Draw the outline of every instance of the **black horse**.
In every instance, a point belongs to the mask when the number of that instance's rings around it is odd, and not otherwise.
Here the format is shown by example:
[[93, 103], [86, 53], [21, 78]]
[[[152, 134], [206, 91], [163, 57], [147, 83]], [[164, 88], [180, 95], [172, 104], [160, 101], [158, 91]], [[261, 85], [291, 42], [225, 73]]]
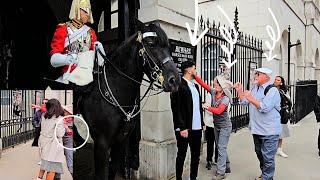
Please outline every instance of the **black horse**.
[[[164, 92], [172, 92], [177, 90], [180, 79], [178, 72], [169, 51], [169, 44], [168, 39], [165, 33], [158, 24], [151, 23], [147, 26], [140, 22], [137, 22], [137, 33], [130, 37], [120, 45], [112, 55], [110, 59], [105, 58], [104, 67], [99, 69], [94, 76], [94, 82], [92, 83], [90, 92], [82, 96], [80, 111], [90, 128], [90, 132], [94, 142], [94, 155], [95, 177], [96, 180], [114, 179], [118, 166], [119, 154], [123, 143], [130, 133], [134, 126], [134, 122], [130, 121], [132, 117], [139, 112], [138, 103], [140, 103], [140, 87], [145, 73], [148, 77], [151, 84], [156, 81], [162, 85]], [[108, 173], [107, 163], [111, 156], [111, 167]]]

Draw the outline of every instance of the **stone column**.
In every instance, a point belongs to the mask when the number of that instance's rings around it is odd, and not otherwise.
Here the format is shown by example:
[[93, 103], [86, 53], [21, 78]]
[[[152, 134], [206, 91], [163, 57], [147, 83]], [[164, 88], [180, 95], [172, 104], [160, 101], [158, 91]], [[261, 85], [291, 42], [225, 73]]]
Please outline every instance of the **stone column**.
[[[303, 62], [299, 62], [296, 64], [297, 66], [296, 78], [294, 78], [295, 80], [299, 79], [300, 80], [304, 80], [305, 78], [305, 63]], [[293, 76], [292, 76], [292, 72], [290, 72], [291, 76], [292, 77], [295, 77]], [[293, 78], [290, 78], [291, 79], [293, 80]]]
[[305, 79], [315, 80], [315, 76], [314, 78], [315, 72], [314, 74], [315, 70], [314, 63], [312, 62], [307, 62], [306, 64], [305, 75]]
[[[143, 107], [141, 115], [141, 128], [142, 138], [140, 144], [140, 162], [139, 175], [140, 179], [151, 179], [164, 180], [169, 179], [175, 176], [176, 141], [174, 133], [171, 109], [170, 104], [170, 93], [162, 93], [159, 95], [150, 97], [145, 106], [143, 101], [140, 106]], [[158, 21], [166, 33], [168, 38], [180, 41], [189, 42], [189, 37], [185, 26], [185, 22], [188, 22], [192, 28], [193, 27], [194, 19], [194, 0], [177, 0], [173, 1], [163, 0], [155, 0], [151, 1], [147, 0], [140, 1], [141, 6], [139, 13], [139, 20], [146, 23], [154, 21]], [[145, 93], [145, 88], [141, 88], [141, 94]]]

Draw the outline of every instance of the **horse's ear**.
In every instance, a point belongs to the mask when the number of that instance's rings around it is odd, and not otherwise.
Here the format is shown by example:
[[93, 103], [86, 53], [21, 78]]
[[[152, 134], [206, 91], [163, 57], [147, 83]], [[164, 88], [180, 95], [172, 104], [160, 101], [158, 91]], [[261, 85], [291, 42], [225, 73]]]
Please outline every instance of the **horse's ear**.
[[161, 28], [159, 21], [156, 21], [151, 23], [158, 27]]
[[136, 29], [142, 31], [144, 30], [146, 26], [145, 25], [144, 23], [137, 19], [135, 19]]

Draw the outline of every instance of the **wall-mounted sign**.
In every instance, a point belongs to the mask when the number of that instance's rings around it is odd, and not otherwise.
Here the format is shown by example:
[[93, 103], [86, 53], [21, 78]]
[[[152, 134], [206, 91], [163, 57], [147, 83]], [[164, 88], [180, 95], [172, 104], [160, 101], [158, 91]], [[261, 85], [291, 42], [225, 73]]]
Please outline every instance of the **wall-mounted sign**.
[[181, 64], [181, 63], [187, 61], [187, 60], [192, 61], [196, 63], [196, 54], [197, 46], [193, 46], [189, 43], [174, 40], [170, 39], [169, 41], [170, 45], [170, 52], [173, 59], [177, 66], [179, 73], [181, 73], [181, 68], [180, 70]]
[[249, 68], [250, 66], [249, 72], [250, 76], [249, 74], [248, 81], [249, 81], [247, 85], [247, 89], [249, 90], [253, 88], [254, 84], [254, 80], [255, 74], [254, 76], [255, 71], [254, 70], [258, 68], [258, 66], [257, 62], [253, 62], [249, 61]]

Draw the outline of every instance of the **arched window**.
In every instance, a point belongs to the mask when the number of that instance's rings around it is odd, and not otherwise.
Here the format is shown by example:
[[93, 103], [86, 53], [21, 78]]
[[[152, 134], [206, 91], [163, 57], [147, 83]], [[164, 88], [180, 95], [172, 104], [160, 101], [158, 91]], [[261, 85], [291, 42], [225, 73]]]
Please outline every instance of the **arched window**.
[[201, 75], [203, 79], [204, 80], [208, 83], [212, 83], [210, 82], [216, 75], [220, 74], [220, 69], [221, 59], [223, 55], [223, 52], [219, 44], [211, 43], [207, 43], [201, 50], [201, 64], [202, 70], [201, 68], [202, 73]]

